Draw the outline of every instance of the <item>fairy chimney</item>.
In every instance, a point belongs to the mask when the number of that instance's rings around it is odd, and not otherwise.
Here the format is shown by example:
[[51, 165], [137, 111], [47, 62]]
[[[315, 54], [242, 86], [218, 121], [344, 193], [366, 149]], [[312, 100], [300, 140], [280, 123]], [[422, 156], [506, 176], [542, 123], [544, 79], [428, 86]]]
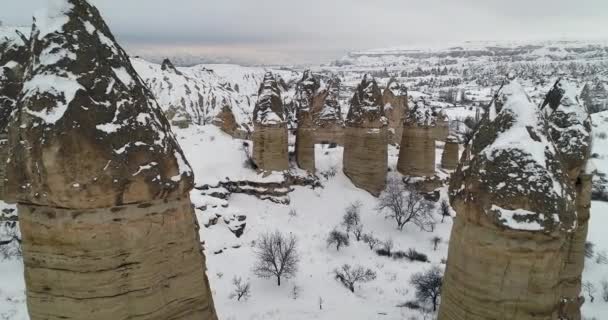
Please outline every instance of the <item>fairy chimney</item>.
[[288, 136], [287, 125], [284, 108], [279, 87], [277, 82], [272, 73], [267, 72], [258, 92], [258, 100], [254, 109], [253, 160], [259, 169], [265, 171], [283, 171], [289, 169], [288, 156]]
[[376, 196], [380, 194], [386, 185], [386, 181], [388, 154], [388, 138], [387, 121], [382, 103], [382, 95], [376, 81], [370, 75], [365, 75], [362, 81], [358, 86], [351, 101], [351, 106], [346, 121], [343, 167], [344, 172], [356, 186], [365, 190]]
[[459, 163], [459, 150], [460, 146], [459, 141], [455, 136], [449, 136], [445, 142], [444, 149], [442, 154], [441, 165], [443, 169], [450, 170], [455, 170]]
[[560, 293], [563, 303], [561, 308], [563, 317], [576, 320], [581, 318], [580, 306], [583, 300], [581, 296], [582, 276], [585, 259], [585, 244], [587, 239], [588, 225], [590, 217], [592, 178], [592, 173], [587, 171], [591, 150], [591, 121], [589, 113], [580, 103], [576, 88], [566, 81], [558, 81], [547, 96], [546, 105], [550, 105], [551, 109], [548, 119], [549, 125], [549, 133], [558, 151], [563, 164], [571, 182], [575, 187], [576, 195], [575, 200], [577, 216], [577, 227], [576, 231], [568, 235], [569, 245], [564, 247], [566, 259], [562, 273], [562, 284]]
[[7, 198], [18, 205], [23, 251], [28, 311], [31, 319], [216, 319], [195, 217], [189, 194], [193, 186], [193, 174], [160, 108], [133, 68], [125, 51], [118, 45], [97, 9], [83, 0], [54, 1], [54, 7], [35, 17], [31, 38], [32, 57], [26, 66], [24, 85], [18, 101], [16, 114], [11, 120], [9, 138], [11, 150], [8, 172]]
[[403, 124], [406, 112], [408, 111], [408, 105], [407, 88], [403, 85], [399, 84], [395, 78], [391, 78], [388, 83], [383, 93], [383, 103], [385, 115], [388, 120], [389, 142], [395, 144], [400, 144], [403, 133]]
[[442, 130], [440, 127], [445, 120], [443, 113], [437, 111], [426, 105], [425, 100], [418, 100], [406, 115], [404, 125], [403, 134], [397, 167], [398, 171], [404, 175], [419, 177], [430, 177], [435, 175], [435, 162], [436, 158], [435, 149], [435, 142], [438, 137], [438, 132]]
[[559, 319], [561, 299], [559, 292], [562, 269], [565, 259], [564, 248], [568, 243], [568, 235], [576, 231], [575, 191], [559, 158], [559, 154], [548, 135], [540, 109], [533, 104], [521, 86], [515, 81], [505, 87], [500, 94], [502, 108], [500, 112], [485, 119], [471, 144], [473, 157], [469, 166], [460, 166], [455, 174], [460, 182], [450, 186], [452, 205], [457, 213], [452, 230], [438, 320], [516, 319], [520, 320]]
[[296, 135], [296, 158], [299, 167], [313, 173], [315, 172], [315, 144], [320, 143], [330, 143], [343, 144], [343, 124], [340, 105], [338, 100], [340, 89], [340, 80], [335, 77], [324, 79], [317, 75], [313, 75], [310, 71], [305, 71], [302, 79], [298, 84], [296, 94], [296, 106], [298, 113], [298, 127]]

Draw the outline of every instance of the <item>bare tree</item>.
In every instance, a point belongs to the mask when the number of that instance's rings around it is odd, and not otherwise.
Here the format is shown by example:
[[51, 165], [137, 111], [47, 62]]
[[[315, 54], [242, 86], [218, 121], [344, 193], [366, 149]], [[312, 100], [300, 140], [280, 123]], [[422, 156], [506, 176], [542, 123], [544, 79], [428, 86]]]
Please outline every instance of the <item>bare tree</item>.
[[590, 299], [590, 302], [593, 303], [595, 298], [594, 295], [596, 291], [595, 287], [591, 282], [587, 281], [586, 281], [582, 283], [583, 290], [586, 292]]
[[361, 241], [363, 234], [363, 225], [361, 224], [357, 224], [353, 229], [353, 233], [357, 241]]
[[355, 284], [358, 282], [368, 282], [374, 280], [376, 277], [376, 273], [372, 270], [368, 268], [367, 269], [362, 266], [357, 266], [354, 268], [347, 264], [345, 264], [340, 268], [334, 271], [336, 279], [338, 280], [346, 287], [352, 292], [354, 293], [355, 289]]
[[416, 289], [416, 296], [419, 301], [424, 302], [430, 301], [433, 306], [433, 311], [436, 311], [441, 293], [442, 279], [442, 273], [440, 267], [435, 266], [430, 269], [422, 273], [416, 273], [411, 277], [410, 282]]
[[592, 259], [594, 256], [594, 244], [591, 242], [586, 242], [585, 245], [585, 257], [588, 258]]
[[364, 234], [362, 238], [364, 243], [368, 244], [368, 245], [370, 248], [370, 250], [374, 250], [375, 247], [380, 244], [381, 241], [372, 234], [371, 233], [369, 234]]
[[361, 220], [360, 215], [360, 210], [362, 206], [361, 202], [357, 201], [350, 204], [346, 209], [343, 219], [342, 224], [345, 228], [347, 236], [352, 231], [359, 225]]
[[281, 278], [290, 278], [294, 276], [298, 269], [299, 257], [297, 250], [297, 240], [295, 236], [290, 234], [289, 236], [284, 235], [278, 231], [261, 235], [256, 242], [256, 248], [257, 262], [253, 271], [258, 276], [264, 278], [276, 277], [278, 286], [281, 286]]
[[234, 286], [234, 291], [230, 294], [229, 298], [232, 299], [236, 298], [239, 302], [241, 299], [246, 300], [250, 297], [250, 282], [248, 281], [243, 281], [241, 277], [237, 277], [235, 276], [232, 281]]
[[440, 212], [442, 217], [441, 222], [442, 223], [443, 223], [445, 218], [447, 217], [451, 217], [451, 207], [448, 201], [444, 199], [441, 203], [440, 208]]
[[394, 246], [394, 243], [392, 239], [387, 239], [386, 241], [382, 242], [381, 246], [382, 250], [384, 250], [389, 257], [392, 256], [392, 250]]
[[432, 243], [434, 247], [434, 251], [436, 251], [439, 243], [441, 243], [442, 239], [441, 237], [436, 236], [431, 239], [431, 243]]
[[331, 231], [327, 239], [327, 244], [328, 246], [335, 245], [337, 250], [339, 251], [340, 247], [349, 245], [349, 240], [347, 234], [341, 232], [334, 229], [335, 230]]
[[608, 302], [608, 281], [604, 280], [602, 282], [601, 280], [602, 292], [602, 299], [606, 302]]
[[398, 179], [394, 178], [388, 181], [386, 191], [380, 197], [377, 209], [380, 213], [385, 212], [386, 218], [390, 218], [394, 219], [399, 230], [403, 230], [404, 226], [411, 222], [425, 231], [432, 231], [434, 228], [434, 220], [432, 216], [433, 205], [428, 201], [419, 193], [413, 188], [406, 187], [404, 183]]

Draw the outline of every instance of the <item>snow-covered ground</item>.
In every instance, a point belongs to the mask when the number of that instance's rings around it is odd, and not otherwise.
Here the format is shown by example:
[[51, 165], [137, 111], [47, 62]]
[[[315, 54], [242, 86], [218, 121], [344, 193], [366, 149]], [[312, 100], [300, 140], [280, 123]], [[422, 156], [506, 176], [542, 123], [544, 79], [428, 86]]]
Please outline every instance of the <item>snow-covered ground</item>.
[[[318, 172], [337, 169], [336, 177], [322, 178], [323, 188], [296, 187], [289, 195], [291, 203], [286, 205], [260, 200], [252, 196], [233, 194], [229, 199], [227, 208], [215, 208], [224, 215], [246, 215], [246, 230], [240, 238], [236, 238], [221, 219], [216, 225], [201, 228], [201, 238], [205, 243], [209, 278], [220, 319], [226, 320], [255, 319], [354, 319], [433, 319], [432, 315], [426, 315], [398, 305], [414, 299], [415, 291], [408, 282], [412, 274], [437, 266], [444, 267], [452, 221], [447, 218], [443, 224], [439, 214], [434, 215], [438, 225], [432, 234], [409, 224], [403, 231], [397, 230], [394, 222], [385, 218], [375, 210], [377, 199], [355, 187], [342, 173], [342, 149], [318, 145], [316, 151]], [[174, 130], [195, 172], [197, 184], [214, 184], [225, 179], [266, 181], [244, 166], [243, 140], [235, 140], [211, 125]], [[300, 256], [299, 269], [295, 278], [285, 280], [279, 288], [274, 279], [261, 279], [255, 276], [252, 270], [255, 261], [253, 243], [261, 233], [277, 230], [297, 236]], [[381, 240], [392, 239], [395, 244], [394, 251], [413, 248], [428, 255], [430, 263], [414, 262], [378, 256], [365, 243], [355, 241], [351, 234], [351, 246], [338, 250], [325, 244], [329, 232], [340, 225], [345, 208], [355, 201], [362, 202], [361, 217], [365, 233], [372, 233]], [[28, 320], [25, 302], [22, 263], [16, 260], [0, 260], [0, 319]], [[583, 308], [585, 316], [589, 318], [604, 319], [608, 313], [608, 303], [601, 299], [601, 281], [608, 278], [608, 265], [595, 263], [595, 258], [587, 260], [584, 279], [597, 287], [595, 303], [586, 303]], [[334, 278], [333, 270], [346, 263], [370, 268], [378, 274], [376, 280], [357, 285], [353, 294]], [[593, 202], [589, 241], [595, 243], [596, 253], [608, 250], [604, 227], [608, 222], [608, 203]], [[245, 302], [228, 298], [233, 288], [232, 279], [236, 276], [251, 281], [251, 298]], [[389, 168], [395, 168], [398, 151], [392, 146], [389, 150]], [[201, 190], [192, 190], [193, 202], [204, 201]], [[435, 235], [443, 239], [435, 252], [431, 241]], [[198, 220], [204, 220], [206, 212], [197, 209]], [[294, 286], [298, 290], [297, 298], [293, 296]], [[297, 215], [289, 214], [293, 210]]]

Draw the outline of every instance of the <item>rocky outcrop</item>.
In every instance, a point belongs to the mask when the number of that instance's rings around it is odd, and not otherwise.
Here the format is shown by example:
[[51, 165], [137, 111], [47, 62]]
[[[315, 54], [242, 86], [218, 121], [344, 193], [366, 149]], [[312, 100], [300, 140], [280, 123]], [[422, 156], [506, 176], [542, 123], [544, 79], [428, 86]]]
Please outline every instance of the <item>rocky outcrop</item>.
[[575, 186], [576, 196], [575, 200], [577, 217], [577, 229], [568, 235], [568, 244], [564, 247], [565, 261], [561, 276], [562, 280], [560, 294], [563, 300], [562, 315], [568, 319], [581, 320], [580, 305], [583, 300], [580, 296], [582, 283], [581, 279], [585, 260], [585, 246], [590, 216], [592, 180], [592, 173], [587, 171], [587, 163], [591, 153], [591, 122], [589, 114], [579, 101], [576, 88], [564, 81], [559, 81], [548, 94], [545, 101], [545, 106], [549, 106], [552, 111], [548, 118], [549, 126], [549, 133], [558, 151], [563, 164], [571, 183]]
[[459, 161], [459, 151], [460, 145], [458, 139], [455, 137], [448, 137], [445, 142], [445, 144], [442, 156], [441, 163], [442, 168], [449, 170], [454, 170], [458, 167]]
[[81, 0], [55, 1], [54, 8], [36, 17], [32, 31], [32, 58], [27, 65], [24, 85], [9, 129], [10, 159], [8, 170], [7, 199], [18, 204], [23, 250], [28, 310], [31, 319], [216, 319], [210, 288], [205, 272], [205, 263], [189, 193], [193, 186], [193, 174], [158, 105], [131, 65], [125, 51], [119, 46], [96, 8]]
[[298, 84], [295, 98], [298, 122], [298, 127], [296, 135], [296, 158], [299, 167], [313, 173], [315, 172], [315, 144], [322, 143], [330, 143], [343, 144], [344, 138], [344, 129], [340, 106], [338, 101], [340, 90], [340, 81], [337, 77], [328, 79], [324, 79], [319, 76], [313, 74], [309, 71], [305, 71], [302, 79]]
[[403, 125], [406, 114], [408, 110], [408, 103], [407, 88], [403, 85], [399, 84], [395, 78], [391, 78], [388, 83], [383, 93], [383, 102], [385, 115], [388, 119], [389, 137], [389, 142], [395, 144], [400, 144], [403, 133]]
[[220, 112], [214, 119], [212, 123], [218, 127], [224, 132], [234, 137], [240, 137], [244, 136], [243, 132], [239, 132], [239, 126], [237, 122], [231, 107], [227, 101], [223, 101], [223, 106]]
[[424, 100], [418, 100], [406, 115], [397, 168], [400, 173], [407, 176], [430, 177], [435, 174], [435, 162], [436, 158], [435, 149], [435, 142], [443, 133], [443, 128], [442, 126], [445, 121], [445, 116], [440, 112], [434, 110], [426, 104]]
[[14, 108], [23, 84], [23, 78], [24, 66], [28, 59], [29, 55], [28, 45], [29, 39], [23, 34], [26, 30], [22, 29], [8, 28], [4, 28], [0, 26], [0, 133], [5, 133], [10, 115]]
[[382, 103], [382, 95], [376, 81], [370, 75], [365, 75], [362, 81], [358, 86], [351, 101], [351, 106], [347, 116], [346, 122], [343, 164], [344, 172], [356, 186], [365, 190], [376, 196], [380, 194], [386, 185], [386, 181], [388, 154], [388, 138], [387, 121]]
[[272, 73], [268, 72], [265, 76], [258, 93], [258, 101], [254, 109], [253, 156], [253, 160], [259, 169], [265, 171], [283, 171], [289, 169], [288, 152], [288, 135], [286, 117], [279, 87], [277, 82]]
[[540, 109], [535, 106], [518, 83], [513, 82], [502, 89], [499, 99], [503, 108], [495, 115], [488, 115], [483, 121], [471, 145], [472, 158], [468, 167], [460, 166], [454, 175], [460, 178], [450, 185], [451, 203], [457, 213], [452, 230], [446, 271], [442, 289], [442, 300], [439, 312], [439, 320], [532, 319], [560, 319], [562, 270], [565, 260], [564, 247], [568, 245], [568, 237], [576, 232], [575, 190], [559, 157], [559, 152], [553, 144], [547, 132]]

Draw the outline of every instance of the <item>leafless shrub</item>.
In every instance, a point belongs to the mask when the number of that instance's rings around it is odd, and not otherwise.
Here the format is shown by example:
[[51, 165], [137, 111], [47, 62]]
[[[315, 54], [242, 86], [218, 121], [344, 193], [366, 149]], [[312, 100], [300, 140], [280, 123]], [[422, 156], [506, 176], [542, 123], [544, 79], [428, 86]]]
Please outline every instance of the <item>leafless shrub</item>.
[[367, 269], [362, 266], [351, 267], [350, 265], [345, 264], [340, 268], [334, 271], [336, 279], [338, 280], [346, 287], [352, 292], [354, 293], [355, 289], [355, 284], [359, 282], [368, 282], [374, 280], [376, 277], [376, 273], [372, 270], [368, 268]]
[[246, 300], [250, 297], [251, 292], [250, 290], [251, 286], [249, 281], [243, 281], [241, 277], [237, 277], [235, 276], [232, 281], [233, 283], [234, 288], [232, 293], [230, 294], [229, 298], [232, 299], [237, 299], [237, 301]]
[[433, 231], [435, 223], [432, 214], [433, 205], [412, 187], [406, 187], [404, 183], [398, 179], [393, 178], [388, 181], [386, 191], [380, 196], [377, 211], [385, 213], [386, 218], [394, 219], [399, 230], [403, 230], [404, 226], [409, 223], [413, 223], [424, 231]]
[[297, 250], [297, 238], [293, 235], [284, 235], [278, 231], [274, 231], [276, 232], [263, 234], [256, 242], [256, 249], [257, 261], [253, 272], [258, 276], [264, 278], [276, 277], [278, 286], [281, 286], [281, 278], [292, 278], [296, 273], [298, 268], [299, 258]]

